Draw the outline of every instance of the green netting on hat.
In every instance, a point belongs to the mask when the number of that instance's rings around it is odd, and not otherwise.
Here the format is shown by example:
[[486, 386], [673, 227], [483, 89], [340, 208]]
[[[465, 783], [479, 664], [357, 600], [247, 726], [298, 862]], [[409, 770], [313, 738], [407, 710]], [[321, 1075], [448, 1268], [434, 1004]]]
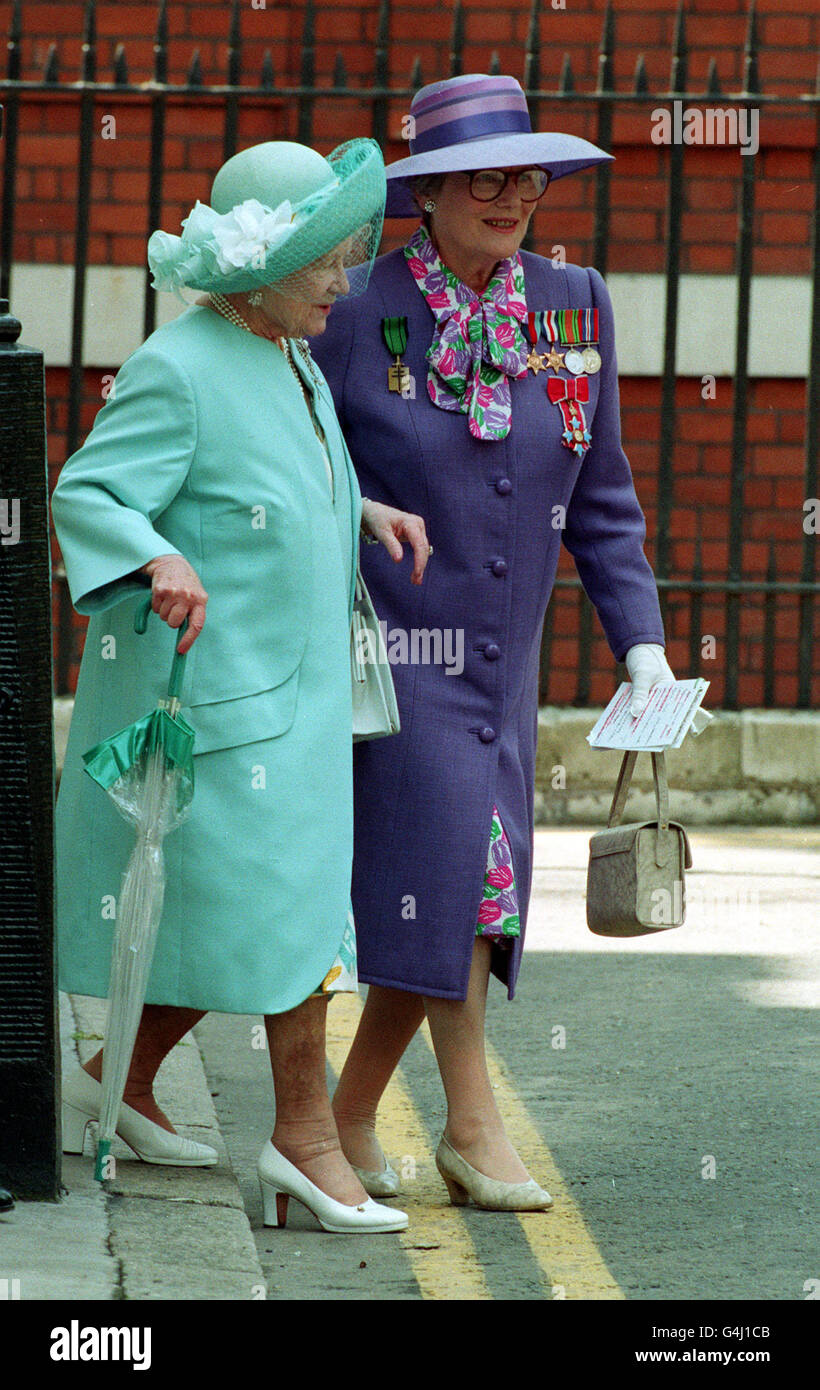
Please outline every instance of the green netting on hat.
[[[305, 147], [285, 142], [268, 142], [234, 157], [219, 173], [213, 187], [222, 206], [234, 196], [238, 201], [222, 213], [199, 201], [183, 224], [182, 237], [154, 231], [147, 245], [154, 288], [178, 293], [182, 287], [225, 294], [246, 292], [271, 284], [294, 298], [309, 298], [309, 269], [333, 252], [343, 266], [367, 265], [367, 274], [357, 277], [356, 293], [364, 289], [381, 236], [386, 190], [383, 160], [377, 144], [369, 139], [353, 139], [336, 148], [326, 161]], [[293, 202], [287, 195], [289, 188], [303, 195]], [[307, 169], [307, 182], [317, 185], [304, 195]]]

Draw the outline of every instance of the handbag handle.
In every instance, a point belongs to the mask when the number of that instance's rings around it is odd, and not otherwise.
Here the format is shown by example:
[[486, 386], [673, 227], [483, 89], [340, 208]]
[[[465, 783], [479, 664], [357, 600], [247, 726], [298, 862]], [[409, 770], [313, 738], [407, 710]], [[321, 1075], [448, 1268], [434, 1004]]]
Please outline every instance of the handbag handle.
[[[655, 858], [657, 864], [662, 867], [667, 861], [672, 850], [672, 837], [669, 833], [669, 798], [665, 754], [652, 752], [651, 756], [658, 823], [656, 835]], [[620, 821], [638, 754], [634, 749], [624, 754], [609, 814], [608, 828], [616, 826]]]

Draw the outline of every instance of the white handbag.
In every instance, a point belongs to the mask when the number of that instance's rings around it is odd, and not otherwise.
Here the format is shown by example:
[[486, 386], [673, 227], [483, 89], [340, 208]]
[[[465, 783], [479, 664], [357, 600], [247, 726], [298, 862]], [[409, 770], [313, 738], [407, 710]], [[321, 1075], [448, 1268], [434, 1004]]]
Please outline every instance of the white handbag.
[[353, 724], [353, 742], [372, 739], [399, 733], [400, 723], [397, 702], [387, 653], [378, 618], [358, 565], [351, 628], [351, 661]]

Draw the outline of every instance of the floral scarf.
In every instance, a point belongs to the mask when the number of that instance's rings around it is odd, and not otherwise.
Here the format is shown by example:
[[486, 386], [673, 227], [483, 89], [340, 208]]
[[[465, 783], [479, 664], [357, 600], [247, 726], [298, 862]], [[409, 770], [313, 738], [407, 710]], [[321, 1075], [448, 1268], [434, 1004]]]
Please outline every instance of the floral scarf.
[[523, 268], [518, 255], [500, 262], [485, 291], [480, 296], [462, 282], [443, 264], [424, 224], [420, 226], [404, 247], [409, 269], [436, 319], [435, 335], [426, 356], [430, 365], [427, 388], [431, 400], [438, 408], [467, 413], [470, 433], [478, 439], [492, 440], [506, 437], [511, 427], [511, 398], [508, 376], [519, 378], [526, 375], [527, 348], [520, 324], [527, 317]]

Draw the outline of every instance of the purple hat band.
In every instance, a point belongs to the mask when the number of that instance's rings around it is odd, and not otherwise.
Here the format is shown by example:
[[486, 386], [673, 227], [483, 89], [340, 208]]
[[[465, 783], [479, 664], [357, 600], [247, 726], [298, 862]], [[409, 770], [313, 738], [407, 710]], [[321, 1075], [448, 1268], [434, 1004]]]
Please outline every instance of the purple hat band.
[[504, 134], [532, 134], [532, 127], [524, 93], [516, 81], [509, 78], [473, 78], [461, 79], [461, 86], [455, 87], [458, 81], [433, 85], [436, 90], [424, 89], [414, 100], [410, 113], [413, 120], [413, 135], [409, 142], [412, 155], [427, 153], [467, 141], [485, 139]]

